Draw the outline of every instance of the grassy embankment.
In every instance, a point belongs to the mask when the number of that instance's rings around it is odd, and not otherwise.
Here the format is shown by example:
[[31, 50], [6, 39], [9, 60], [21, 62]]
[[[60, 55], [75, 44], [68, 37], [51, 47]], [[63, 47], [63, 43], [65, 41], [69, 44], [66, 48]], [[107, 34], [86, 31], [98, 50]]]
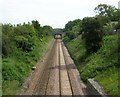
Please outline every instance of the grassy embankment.
[[[104, 36], [103, 39], [103, 45], [96, 53], [89, 55], [86, 54], [85, 52], [86, 52], [83, 41], [82, 42], [81, 35], [76, 38], [70, 41], [65, 43], [69, 51], [77, 66], [81, 76], [82, 80], [86, 82], [88, 78], [94, 78], [102, 87], [103, 85], [104, 90], [110, 95], [117, 95], [119, 94], [118, 89], [118, 71], [118, 63], [119, 65], [118, 59], [118, 55], [120, 55], [120, 52], [118, 52], [118, 45], [118, 35]], [[68, 39], [66, 38], [63, 40], [65, 41]]]
[[[42, 56], [45, 52], [48, 47], [48, 45], [52, 40], [53, 39], [52, 36], [47, 36], [49, 37], [45, 37], [39, 40], [40, 39], [36, 38], [35, 46], [33, 50], [32, 51], [27, 53], [22, 51], [16, 47], [14, 48], [14, 52], [12, 52], [12, 54], [8, 57], [3, 59], [2, 62], [3, 66], [2, 64], [2, 72], [4, 79], [3, 77], [4, 81], [3, 79], [3, 86], [2, 84], [3, 88], [2, 87], [3, 91], [3, 95], [13, 95], [17, 93], [20, 89], [24, 80], [29, 74], [31, 70], [31, 67], [35, 65], [36, 63]], [[12, 79], [14, 80], [11, 80]]]

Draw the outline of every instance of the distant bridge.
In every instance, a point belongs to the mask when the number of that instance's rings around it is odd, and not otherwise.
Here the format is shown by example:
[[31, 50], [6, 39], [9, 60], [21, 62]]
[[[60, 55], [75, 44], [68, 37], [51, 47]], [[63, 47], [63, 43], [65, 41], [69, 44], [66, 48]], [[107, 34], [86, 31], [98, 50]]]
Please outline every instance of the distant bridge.
[[65, 32], [54, 32], [54, 34], [53, 34], [55, 39], [62, 39], [62, 38], [65, 34]]

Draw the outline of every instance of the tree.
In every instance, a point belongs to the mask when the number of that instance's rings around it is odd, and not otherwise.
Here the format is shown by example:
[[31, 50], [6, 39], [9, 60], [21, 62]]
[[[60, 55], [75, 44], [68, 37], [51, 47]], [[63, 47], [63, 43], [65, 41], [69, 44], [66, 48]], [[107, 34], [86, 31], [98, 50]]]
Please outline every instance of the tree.
[[97, 15], [99, 16], [95, 16], [95, 17], [99, 22], [102, 28], [102, 31], [104, 35], [109, 35], [109, 34], [113, 29], [113, 27], [111, 23], [110, 24], [110, 19], [108, 17], [104, 16]]
[[72, 30], [72, 27], [78, 25], [80, 26], [81, 24], [81, 20], [79, 19], [75, 19], [77, 20], [69, 21], [65, 26], [65, 31], [69, 31]]
[[112, 6], [105, 4], [100, 4], [96, 7], [95, 7], [94, 11], [99, 15], [101, 16], [105, 16], [110, 18], [110, 20], [114, 21], [118, 20], [118, 9], [113, 6]]
[[42, 34], [45, 36], [47, 36], [52, 35], [53, 29], [52, 27], [45, 25], [47, 26], [43, 26], [41, 32], [42, 30]]
[[33, 20], [32, 22], [33, 28], [34, 26], [35, 32], [36, 32], [38, 37], [41, 38], [42, 37], [42, 33], [41, 29], [42, 29], [38, 21], [37, 20]]
[[99, 21], [101, 26], [103, 26], [107, 24], [108, 23], [110, 23], [110, 19], [108, 17], [104, 16], [103, 16], [98, 15], [94, 17]]
[[83, 19], [82, 22], [82, 28], [83, 32], [82, 37], [85, 42], [85, 46], [88, 53], [92, 53], [97, 51], [101, 46], [103, 33], [101, 31], [101, 26], [99, 21], [97, 21], [99, 20], [93, 17], [87, 17]]
[[119, 21], [120, 19], [120, 9], [117, 9], [113, 14], [112, 20], [117, 21]]
[[65, 31], [67, 36], [68, 36], [69, 39], [73, 39], [76, 38], [79, 33], [80, 33], [81, 29], [81, 24], [82, 24], [80, 19], [77, 19], [73, 21], [69, 21], [65, 26], [64, 32]]
[[33, 20], [32, 23], [32, 24], [37, 31], [40, 31], [40, 27], [41, 29], [39, 22], [37, 20]]

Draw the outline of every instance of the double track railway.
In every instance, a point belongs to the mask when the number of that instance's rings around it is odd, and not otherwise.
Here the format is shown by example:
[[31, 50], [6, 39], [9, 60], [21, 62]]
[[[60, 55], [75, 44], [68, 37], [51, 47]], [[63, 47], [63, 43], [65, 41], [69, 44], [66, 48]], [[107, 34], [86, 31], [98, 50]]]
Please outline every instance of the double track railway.
[[20, 95], [30, 95], [34, 97], [34, 96], [39, 95], [44, 96], [44, 97], [49, 95], [54, 96], [52, 95], [63, 96], [68, 96], [72, 97], [77, 96], [84, 95], [83, 91], [83, 87], [81, 83], [80, 77], [75, 65], [68, 52], [61, 39], [55, 39], [53, 44], [52, 44], [51, 48], [44, 57], [42, 61], [38, 62], [35, 72], [32, 76], [30, 81], [28, 82], [28, 86], [24, 92]]

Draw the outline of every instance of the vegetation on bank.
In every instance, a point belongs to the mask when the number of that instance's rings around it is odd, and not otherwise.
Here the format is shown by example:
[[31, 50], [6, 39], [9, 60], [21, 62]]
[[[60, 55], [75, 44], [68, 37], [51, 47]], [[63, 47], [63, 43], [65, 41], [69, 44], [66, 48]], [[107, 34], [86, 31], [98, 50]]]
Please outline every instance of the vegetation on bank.
[[118, 58], [118, 54], [120, 54], [120, 52], [118, 52], [118, 35], [114, 35], [108, 36], [103, 37], [103, 45], [97, 52], [90, 55], [86, 54], [86, 50], [82, 39], [80, 34], [78, 37], [66, 43], [66, 45], [70, 53], [70, 54], [74, 60], [80, 73], [81, 77], [82, 80], [86, 82], [88, 78], [95, 78], [95, 80], [97, 80], [100, 85], [104, 87], [105, 91], [110, 95], [117, 95], [119, 94], [118, 89], [118, 81], [119, 83], [118, 74], [118, 63], [119, 65]]
[[31, 69], [42, 56], [44, 53], [49, 44], [52, 40], [52, 34], [53, 30], [52, 27], [48, 26], [43, 26], [42, 28], [37, 20], [36, 20], [29, 23], [19, 24], [15, 26], [16, 25], [7, 24], [3, 24], [2, 27], [2, 42], [3, 40], [2, 47], [2, 83], [3, 95], [13, 95], [17, 93], [20, 89], [24, 80], [29, 74], [31, 70]]
[[[90, 78], [94, 78], [104, 89], [106, 92], [107, 93], [112, 96], [117, 95], [119, 95], [118, 82], [119, 82], [118, 71], [118, 66], [119, 62], [118, 61], [118, 56], [120, 55], [119, 48], [120, 50], [120, 45], [118, 41], [118, 37], [120, 36], [119, 32], [120, 30], [120, 16], [119, 12], [120, 10], [108, 5], [103, 4], [99, 4], [95, 9], [95, 11], [99, 14], [93, 17], [86, 17], [82, 19], [84, 20], [77, 20], [80, 23], [75, 23], [75, 22], [76, 20], [66, 23], [64, 31], [67, 33], [63, 40], [68, 49], [68, 50], [75, 62], [77, 66], [81, 76], [81, 79], [85, 82]], [[66, 29], [73, 28], [74, 28], [74, 26], [78, 27], [78, 25], [81, 24], [78, 29], [80, 30], [68, 30]], [[70, 38], [71, 32], [73, 36], [76, 35], [76, 37], [71, 37]], [[75, 24], [76, 25], [72, 25], [74, 22]], [[77, 36], [76, 34], [77, 31]], [[69, 23], [69, 27], [68, 25]]]

